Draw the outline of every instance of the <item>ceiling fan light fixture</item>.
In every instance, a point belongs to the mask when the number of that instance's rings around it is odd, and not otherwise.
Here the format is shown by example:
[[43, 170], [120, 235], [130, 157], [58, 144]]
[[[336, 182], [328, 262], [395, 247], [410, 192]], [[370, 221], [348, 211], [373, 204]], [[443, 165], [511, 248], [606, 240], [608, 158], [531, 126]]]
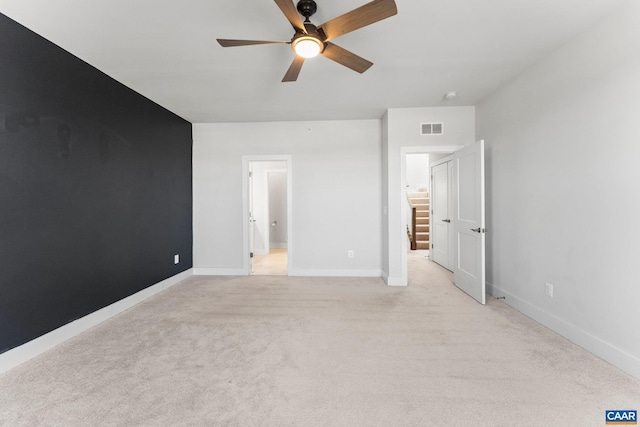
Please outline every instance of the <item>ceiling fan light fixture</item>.
[[315, 37], [311, 36], [303, 36], [295, 39], [292, 43], [292, 47], [295, 53], [299, 56], [306, 58], [312, 58], [318, 55], [322, 52], [323, 48], [323, 44], [320, 40]]

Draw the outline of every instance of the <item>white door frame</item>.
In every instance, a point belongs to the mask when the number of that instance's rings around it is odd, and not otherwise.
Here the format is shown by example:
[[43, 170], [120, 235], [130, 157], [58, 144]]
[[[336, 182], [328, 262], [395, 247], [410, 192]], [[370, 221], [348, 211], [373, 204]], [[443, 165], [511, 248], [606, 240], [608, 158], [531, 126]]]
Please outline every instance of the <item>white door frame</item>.
[[401, 163], [400, 172], [400, 184], [401, 188], [400, 193], [401, 196], [399, 201], [401, 208], [400, 223], [397, 232], [402, 236], [401, 255], [401, 263], [402, 271], [401, 282], [406, 286], [408, 282], [408, 267], [407, 252], [409, 247], [406, 235], [406, 219], [408, 214], [408, 210], [406, 198], [406, 154], [433, 154], [452, 153], [464, 147], [461, 145], [455, 145], [453, 146], [400, 146], [400, 159]]
[[243, 266], [242, 268], [246, 275], [250, 274], [249, 234], [249, 163], [255, 161], [282, 161], [286, 162], [287, 185], [287, 208], [288, 226], [287, 230], [288, 248], [288, 259], [287, 274], [290, 273], [293, 263], [293, 238], [292, 191], [292, 155], [242, 155], [242, 200], [243, 230], [242, 234], [243, 248]]

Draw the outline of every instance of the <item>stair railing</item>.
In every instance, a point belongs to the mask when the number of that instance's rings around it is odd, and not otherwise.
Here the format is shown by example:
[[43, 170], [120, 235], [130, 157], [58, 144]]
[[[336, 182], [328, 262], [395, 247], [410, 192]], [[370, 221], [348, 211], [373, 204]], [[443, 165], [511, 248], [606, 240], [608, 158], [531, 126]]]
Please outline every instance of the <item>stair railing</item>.
[[417, 222], [416, 220], [417, 214], [416, 212], [417, 208], [413, 204], [407, 193], [407, 200], [409, 207], [409, 214], [410, 218], [408, 218], [409, 222], [408, 221], [407, 229], [408, 237], [410, 241], [410, 250], [417, 250], [417, 237], [416, 226]]

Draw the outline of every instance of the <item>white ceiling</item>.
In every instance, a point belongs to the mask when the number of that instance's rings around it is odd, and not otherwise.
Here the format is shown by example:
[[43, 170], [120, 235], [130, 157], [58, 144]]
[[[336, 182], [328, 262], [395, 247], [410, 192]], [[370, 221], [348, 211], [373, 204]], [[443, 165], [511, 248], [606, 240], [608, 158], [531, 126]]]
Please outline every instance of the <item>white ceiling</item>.
[[[294, 30], [272, 0], [0, 0], [0, 11], [161, 105], [192, 122], [233, 122], [361, 119], [380, 118], [387, 108], [472, 105], [586, 28], [622, 1], [605, 0], [397, 0], [398, 15], [335, 39], [335, 43], [373, 62], [374, 66], [362, 75], [322, 57], [306, 61], [296, 83], [280, 83], [294, 56], [288, 45], [281, 44], [223, 48], [216, 43], [215, 38], [290, 40]], [[311, 21], [318, 25], [364, 4], [368, 0], [317, 0], [318, 11]], [[454, 89], [461, 95], [454, 101], [443, 101], [443, 94]]]

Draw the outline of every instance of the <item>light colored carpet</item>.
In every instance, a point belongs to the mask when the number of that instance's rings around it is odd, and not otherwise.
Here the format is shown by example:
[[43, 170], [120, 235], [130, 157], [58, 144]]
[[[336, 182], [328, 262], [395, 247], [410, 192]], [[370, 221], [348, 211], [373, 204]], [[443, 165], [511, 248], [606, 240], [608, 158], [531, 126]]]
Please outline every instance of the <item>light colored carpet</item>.
[[36, 358], [0, 376], [0, 426], [526, 426], [604, 426], [604, 409], [640, 409], [640, 382], [627, 375], [490, 297], [487, 307], [479, 305], [452, 285], [450, 273], [426, 260], [422, 251], [410, 252], [410, 285], [406, 288], [389, 288], [379, 279], [339, 278], [298, 278], [278, 276], [224, 277], [194, 277]]

